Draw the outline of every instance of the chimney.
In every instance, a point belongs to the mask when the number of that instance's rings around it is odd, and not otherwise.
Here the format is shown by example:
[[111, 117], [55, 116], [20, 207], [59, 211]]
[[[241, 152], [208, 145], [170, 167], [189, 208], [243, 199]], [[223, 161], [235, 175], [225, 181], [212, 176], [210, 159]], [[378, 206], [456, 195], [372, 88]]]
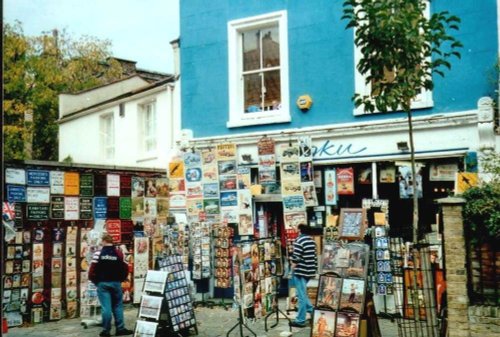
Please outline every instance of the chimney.
[[180, 38], [178, 38], [170, 42], [173, 52], [174, 72], [174, 76], [176, 77], [180, 75]]

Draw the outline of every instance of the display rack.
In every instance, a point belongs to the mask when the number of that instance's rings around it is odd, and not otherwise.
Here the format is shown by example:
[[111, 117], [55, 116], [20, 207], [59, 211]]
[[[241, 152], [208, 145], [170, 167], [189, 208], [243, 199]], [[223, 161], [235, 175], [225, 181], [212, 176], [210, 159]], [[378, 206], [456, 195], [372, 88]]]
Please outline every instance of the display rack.
[[147, 272], [138, 316], [141, 318], [137, 321], [135, 329], [135, 336], [142, 337], [152, 337], [165, 335], [172, 336], [182, 336], [188, 333], [189, 329], [194, 328], [196, 334], [198, 334], [192, 301], [189, 294], [188, 283], [185, 275], [181, 256], [169, 256], [156, 258], [156, 270], [151, 270]]

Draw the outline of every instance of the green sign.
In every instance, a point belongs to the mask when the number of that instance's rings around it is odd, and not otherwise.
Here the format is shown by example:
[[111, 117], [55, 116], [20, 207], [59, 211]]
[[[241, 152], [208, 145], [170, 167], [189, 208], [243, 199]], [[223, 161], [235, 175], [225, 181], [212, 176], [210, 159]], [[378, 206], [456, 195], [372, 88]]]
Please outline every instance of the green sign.
[[91, 198], [80, 198], [80, 203], [79, 207], [80, 213], [80, 219], [83, 220], [91, 220], [93, 217], [93, 199]]
[[27, 216], [28, 220], [48, 220], [49, 218], [49, 205], [47, 204], [28, 204], [27, 207]]
[[62, 196], [53, 196], [51, 197], [50, 210], [50, 215], [51, 219], [64, 219], [64, 197]]
[[120, 197], [119, 204], [119, 215], [120, 219], [131, 219], [132, 213], [132, 199], [127, 197]]
[[93, 174], [90, 174], [86, 173], [88, 174], [81, 174], [80, 177], [80, 195], [83, 196], [93, 196], [94, 194], [94, 178]]

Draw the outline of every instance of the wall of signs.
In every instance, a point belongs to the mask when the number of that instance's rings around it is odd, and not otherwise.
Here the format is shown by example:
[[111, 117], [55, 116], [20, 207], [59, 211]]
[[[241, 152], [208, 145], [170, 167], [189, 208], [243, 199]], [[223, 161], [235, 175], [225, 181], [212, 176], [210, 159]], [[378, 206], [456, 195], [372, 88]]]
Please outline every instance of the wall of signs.
[[[69, 169], [53, 166], [7, 165], [5, 172], [5, 197], [3, 211], [4, 218], [13, 225], [16, 232], [15, 237], [4, 246], [6, 273], [4, 280], [4, 295], [9, 326], [15, 326], [26, 322], [37, 323], [64, 318], [89, 316], [91, 308], [97, 304], [96, 289], [88, 280], [87, 274], [91, 256], [103, 231], [107, 230], [121, 247], [128, 262], [134, 250], [133, 241], [134, 226], [140, 231], [147, 229], [152, 236], [166, 220], [169, 208], [168, 197], [168, 182], [163, 173], [111, 170], [73, 167]], [[132, 275], [124, 285], [124, 301], [130, 301], [133, 288]]]

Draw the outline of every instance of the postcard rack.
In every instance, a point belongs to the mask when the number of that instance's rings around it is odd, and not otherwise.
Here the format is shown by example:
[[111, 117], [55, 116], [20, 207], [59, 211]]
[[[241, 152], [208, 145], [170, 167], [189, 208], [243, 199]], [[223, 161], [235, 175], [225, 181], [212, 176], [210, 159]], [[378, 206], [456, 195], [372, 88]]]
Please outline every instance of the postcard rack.
[[187, 335], [190, 329], [194, 329], [197, 336], [198, 333], [192, 302], [190, 295], [188, 284], [184, 271], [181, 256], [169, 256], [167, 257], [158, 257], [156, 263], [158, 270], [149, 270], [147, 273], [140, 305], [137, 323], [135, 329], [135, 336], [146, 337], [154, 337], [163, 335], [176, 336], [180, 336]]
[[365, 310], [365, 305], [367, 278], [367, 272], [369, 260], [369, 246], [360, 242], [345, 243], [340, 241], [325, 242], [322, 254], [318, 292], [312, 320], [312, 335], [321, 335], [327, 332], [332, 335], [358, 336], [361, 320], [361, 316]]

